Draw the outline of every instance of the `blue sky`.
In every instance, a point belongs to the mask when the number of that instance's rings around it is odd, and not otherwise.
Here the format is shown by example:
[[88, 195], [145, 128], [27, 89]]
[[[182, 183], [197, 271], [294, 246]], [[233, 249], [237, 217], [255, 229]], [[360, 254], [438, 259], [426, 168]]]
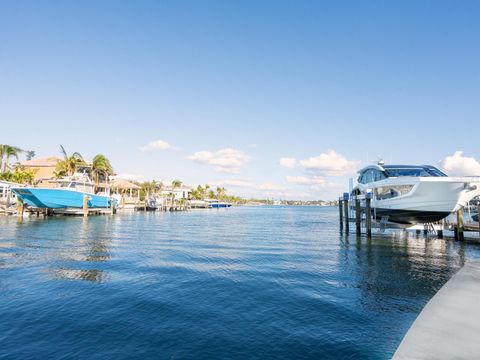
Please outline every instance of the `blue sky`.
[[449, 164], [459, 171], [479, 172], [480, 81], [480, 2], [474, 1], [259, 1], [6, 1], [0, 2], [0, 142], [36, 150], [38, 157], [57, 154], [60, 144], [89, 158], [98, 153], [108, 155], [118, 173], [148, 179], [180, 179], [189, 184], [205, 183], [222, 184], [233, 193], [251, 196], [316, 199], [336, 197], [348, 185], [347, 180], [354, 169], [381, 156], [388, 162]]

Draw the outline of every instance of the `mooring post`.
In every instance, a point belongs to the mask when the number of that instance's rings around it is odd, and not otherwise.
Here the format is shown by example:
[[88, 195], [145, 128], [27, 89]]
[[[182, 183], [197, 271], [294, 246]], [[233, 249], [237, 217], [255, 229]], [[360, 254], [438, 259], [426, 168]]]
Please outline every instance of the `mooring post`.
[[24, 205], [23, 201], [21, 201], [18, 197], [17, 200], [17, 216], [21, 218], [23, 218], [24, 209]]
[[344, 231], [343, 230], [343, 198], [341, 197], [340, 196], [338, 200], [339, 208], [339, 218], [340, 232]]
[[360, 201], [358, 198], [358, 196], [356, 196], [355, 199], [355, 206], [356, 224], [356, 233], [357, 235], [361, 235], [361, 214]]
[[344, 212], [345, 216], [344, 217], [345, 225], [345, 229], [346, 233], [349, 233], [349, 193], [345, 193], [343, 194]]
[[11, 190], [7, 190], [6, 206], [6, 210], [7, 212], [10, 207], [10, 203], [11, 203], [10, 199], [11, 195]]
[[439, 224], [440, 226], [439, 230], [437, 232], [437, 236], [439, 239], [443, 239], [443, 233], [444, 225], [445, 223], [443, 219]]
[[479, 233], [480, 231], [480, 201], [477, 205], [477, 216], [479, 216]]
[[462, 241], [464, 240], [464, 211], [463, 207], [459, 207], [461, 208], [457, 211], [457, 240]]
[[371, 232], [372, 226], [372, 221], [371, 204], [371, 200], [372, 194], [370, 193], [366, 193], [366, 225], [367, 237], [370, 238], [372, 237], [372, 230]]
[[84, 195], [83, 200], [83, 215], [84, 217], [88, 217], [88, 195]]

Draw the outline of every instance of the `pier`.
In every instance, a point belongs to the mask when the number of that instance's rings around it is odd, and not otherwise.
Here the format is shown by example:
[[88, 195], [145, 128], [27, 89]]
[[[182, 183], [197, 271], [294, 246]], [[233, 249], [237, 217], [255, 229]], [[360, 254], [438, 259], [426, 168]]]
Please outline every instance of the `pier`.
[[450, 279], [427, 304], [409, 330], [398, 348], [393, 358], [395, 360], [422, 359], [478, 359], [480, 352], [480, 343], [477, 338], [480, 331], [480, 310], [478, 306], [480, 302], [480, 261], [475, 261], [467, 264]]

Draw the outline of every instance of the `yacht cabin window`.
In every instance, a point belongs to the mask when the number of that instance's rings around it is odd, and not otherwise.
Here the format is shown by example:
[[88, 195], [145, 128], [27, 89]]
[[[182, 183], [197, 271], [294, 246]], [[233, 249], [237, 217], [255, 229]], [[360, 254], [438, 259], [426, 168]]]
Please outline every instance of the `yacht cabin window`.
[[382, 171], [374, 169], [369, 169], [367, 170], [361, 174], [358, 180], [359, 183], [364, 184], [383, 180], [387, 178], [387, 177]]
[[395, 167], [385, 169], [389, 177], [443, 177], [448, 176], [436, 168], [428, 166], [424, 167], [411, 167], [393, 168]]

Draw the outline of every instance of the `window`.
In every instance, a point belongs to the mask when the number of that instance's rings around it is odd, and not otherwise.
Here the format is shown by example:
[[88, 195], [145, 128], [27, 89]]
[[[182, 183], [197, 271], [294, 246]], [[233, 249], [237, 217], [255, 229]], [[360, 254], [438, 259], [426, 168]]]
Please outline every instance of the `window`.
[[382, 171], [374, 169], [369, 169], [362, 173], [358, 179], [358, 183], [365, 184], [373, 182], [380, 181], [388, 177], [382, 172]]
[[373, 179], [375, 181], [380, 181], [386, 178], [386, 175], [382, 172], [378, 170], [374, 170], [374, 174]]
[[374, 192], [377, 200], [381, 200], [388, 199], [408, 194], [412, 189], [414, 185], [399, 185], [397, 186], [390, 186], [378, 187], [374, 189]]
[[436, 168], [431, 166], [426, 166], [424, 167], [416, 167], [394, 168], [387, 168], [386, 171], [389, 177], [394, 177], [434, 177], [444, 177], [447, 175], [442, 172]]

